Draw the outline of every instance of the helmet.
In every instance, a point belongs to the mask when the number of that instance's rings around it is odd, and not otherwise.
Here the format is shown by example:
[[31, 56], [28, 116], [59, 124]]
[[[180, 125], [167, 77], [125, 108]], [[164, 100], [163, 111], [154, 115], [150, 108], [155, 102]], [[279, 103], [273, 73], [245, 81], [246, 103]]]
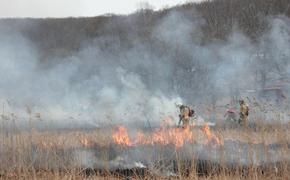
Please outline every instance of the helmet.
[[245, 103], [244, 99], [240, 99], [239, 102], [241, 104], [245, 104]]

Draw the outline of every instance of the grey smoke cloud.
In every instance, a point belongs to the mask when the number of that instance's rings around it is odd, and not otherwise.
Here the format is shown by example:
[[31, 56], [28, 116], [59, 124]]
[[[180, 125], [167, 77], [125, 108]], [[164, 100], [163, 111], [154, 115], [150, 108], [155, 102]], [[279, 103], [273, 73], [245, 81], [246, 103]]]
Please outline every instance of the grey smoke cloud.
[[[6, 108], [6, 113], [11, 112], [24, 119], [27, 118], [25, 106], [29, 106], [33, 112], [41, 112], [44, 120], [52, 121], [58, 124], [68, 124], [72, 123], [81, 124], [104, 125], [120, 123], [136, 122], [138, 124], [144, 125], [146, 116], [152, 123], [162, 121], [162, 116], [170, 114], [175, 115], [176, 111], [173, 102], [180, 101], [179, 97], [169, 98], [164, 95], [160, 92], [151, 92], [142, 81], [139, 75], [133, 72], [129, 72], [119, 64], [113, 63], [116, 59], [108, 60], [106, 55], [101, 51], [96, 51], [92, 52], [91, 47], [87, 47], [82, 50], [71, 57], [59, 60], [59, 63], [47, 69], [40, 69], [38, 65], [42, 59], [38, 59], [36, 50], [30, 42], [19, 34], [7, 36], [7, 34], [2, 34], [1, 49], [1, 77], [3, 77], [0, 83], [1, 87], [1, 101], [9, 100], [9, 107]], [[135, 54], [133, 58], [138, 58]]]
[[[158, 125], [164, 116], [172, 116], [177, 118], [178, 110], [173, 103], [183, 101], [193, 105], [200, 103], [207, 104], [212, 103], [211, 98], [228, 101], [233, 96], [241, 96], [245, 90], [262, 86], [260, 74], [266, 73], [267, 78], [275, 77], [278, 71], [276, 65], [281, 66], [280, 73], [289, 73], [290, 48], [289, 21], [286, 17], [275, 17], [269, 18], [272, 28], [262, 36], [258, 43], [254, 43], [240, 32], [234, 30], [225, 42], [215, 42], [205, 45], [201, 45], [202, 34], [201, 27], [203, 20], [197, 19], [193, 21], [187, 18], [185, 14], [174, 12], [164, 18], [153, 28], [153, 32], [150, 36], [150, 42], [145, 42], [137, 37], [130, 48], [123, 47], [121, 38], [117, 35], [109, 37], [102, 36], [84, 43], [80, 51], [74, 53], [70, 56], [64, 58], [58, 57], [50, 60], [53, 64], [47, 67], [42, 65], [43, 61], [40, 57], [37, 47], [20, 32], [2, 30], [0, 34], [0, 73], [1, 77], [0, 84], [0, 99], [5, 105], [6, 114], [15, 113], [22, 122], [28, 119], [26, 107], [31, 107], [33, 114], [40, 111], [44, 124], [49, 122], [66, 126], [73, 126], [84, 125], [97, 126], [123, 123], [142, 126]], [[258, 59], [257, 52], [262, 52], [272, 59]], [[134, 19], [124, 20], [126, 24], [138, 27]], [[116, 24], [108, 23], [107, 28], [117, 28]], [[198, 113], [202, 114], [203, 107], [196, 106]], [[108, 46], [103, 48], [104, 43]]]

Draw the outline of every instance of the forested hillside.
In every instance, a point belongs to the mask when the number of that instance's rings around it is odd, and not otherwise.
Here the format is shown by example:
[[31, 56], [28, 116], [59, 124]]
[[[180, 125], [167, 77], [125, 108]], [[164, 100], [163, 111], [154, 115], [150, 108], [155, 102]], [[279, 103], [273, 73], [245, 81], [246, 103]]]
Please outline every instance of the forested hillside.
[[[107, 118], [107, 110], [111, 108], [115, 113], [109, 112], [110, 116], [117, 115], [119, 120], [120, 112], [132, 112], [124, 115], [123, 119], [129, 120], [138, 118], [127, 115], [132, 113], [138, 104], [138, 112], [143, 112], [150, 118], [160, 119], [157, 110], [175, 112], [174, 103], [178, 97], [191, 104], [213, 104], [224, 99], [238, 98], [242, 96], [244, 92], [261, 90], [275, 85], [289, 79], [290, 65], [290, 5], [289, 0], [213, 0], [200, 3], [189, 3], [158, 11], [154, 11], [150, 9], [140, 9], [133, 14], [125, 15], [105, 15], [96, 17], [52, 19], [0, 19], [0, 55], [1, 65], [0, 70], [2, 79], [0, 93], [0, 99], [11, 98], [10, 102], [14, 102], [14, 106], [22, 107], [27, 104], [57, 112], [61, 115], [81, 112], [87, 115], [89, 120], [96, 117], [102, 119]], [[285, 88], [287, 94], [290, 94], [290, 88]]]
[[[107, 36], [117, 36], [122, 44], [129, 47], [132, 46], [132, 41], [138, 38], [148, 41], [152, 40], [151, 36], [152, 30], [164, 17], [173, 12], [181, 12], [187, 18], [193, 21], [197, 18], [203, 18], [201, 29], [203, 34], [201, 43], [206, 43], [218, 40], [224, 40], [235, 28], [240, 30], [254, 41], [261, 36], [261, 34], [268, 30], [269, 23], [266, 17], [280, 15], [290, 16], [290, 4], [288, 0], [215, 0], [213, 1], [205, 1], [201, 3], [190, 3], [171, 8], [158, 11], [153, 11], [149, 9], [138, 10], [136, 13], [124, 16], [112, 15], [107, 15], [95, 17], [81, 18], [47, 19], [3, 19], [0, 21], [2, 26], [7, 25], [13, 30], [19, 30], [37, 44], [44, 56], [59, 55], [67, 55], [71, 52], [79, 49], [85, 41], [89, 41], [95, 38]], [[196, 34], [192, 34], [193, 38]]]

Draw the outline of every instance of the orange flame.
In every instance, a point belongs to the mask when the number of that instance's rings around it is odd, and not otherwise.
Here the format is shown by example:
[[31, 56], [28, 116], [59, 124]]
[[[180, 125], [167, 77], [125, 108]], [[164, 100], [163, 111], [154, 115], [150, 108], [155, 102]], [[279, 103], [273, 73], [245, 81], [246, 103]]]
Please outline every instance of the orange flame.
[[208, 124], [204, 124], [206, 125], [202, 128], [202, 131], [206, 134], [207, 138], [207, 142], [204, 143], [206, 144], [213, 143], [215, 145], [220, 145], [222, 144], [220, 140], [216, 135], [211, 132], [209, 127]]
[[[151, 145], [158, 144], [167, 145], [171, 144], [176, 145], [174, 146], [178, 148], [182, 147], [185, 143], [194, 143], [195, 141], [193, 135], [192, 128], [189, 126], [182, 128], [170, 128], [169, 126], [170, 122], [167, 118], [167, 120], [163, 121], [161, 127], [148, 134], [147, 135], [140, 130], [138, 130], [135, 137], [134, 138], [130, 138], [127, 130], [126, 127], [122, 126], [118, 126], [115, 131], [114, 131], [112, 136], [114, 144], [115, 143], [121, 145], [129, 146], [146, 145]], [[205, 125], [205, 127], [203, 127], [201, 132], [204, 132], [207, 138], [205, 144], [208, 144], [221, 145], [221, 142], [218, 137], [211, 133], [210, 129], [208, 125]]]
[[118, 126], [116, 131], [113, 134], [113, 139], [116, 144], [131, 146], [132, 144], [132, 143], [129, 137], [126, 127], [122, 126]]

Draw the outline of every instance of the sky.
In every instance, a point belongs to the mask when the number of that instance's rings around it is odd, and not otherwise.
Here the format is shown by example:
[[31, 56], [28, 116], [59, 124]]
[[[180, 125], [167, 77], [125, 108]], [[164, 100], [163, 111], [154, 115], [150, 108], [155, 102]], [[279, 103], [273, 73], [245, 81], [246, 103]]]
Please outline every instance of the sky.
[[201, 0], [149, 0], [145, 1], [135, 0], [0, 0], [0, 18], [13, 17], [31, 17], [35, 18], [54, 17], [79, 17], [94, 16], [111, 13], [118, 14], [128, 14], [133, 12], [140, 8], [141, 4], [148, 3], [156, 10], [166, 7], [184, 3], [189, 2], [195, 1], [196, 2]]

